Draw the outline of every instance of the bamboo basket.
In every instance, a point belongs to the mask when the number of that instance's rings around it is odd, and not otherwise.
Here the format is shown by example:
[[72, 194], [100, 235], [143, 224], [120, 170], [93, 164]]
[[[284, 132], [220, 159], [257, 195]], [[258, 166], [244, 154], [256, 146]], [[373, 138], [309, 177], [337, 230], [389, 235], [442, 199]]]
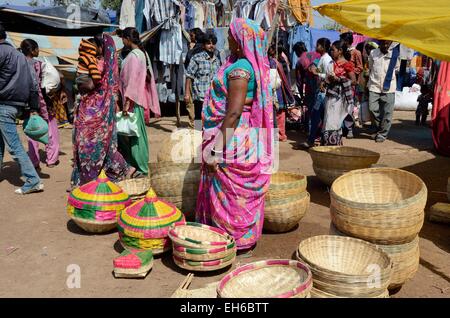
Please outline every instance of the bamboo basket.
[[238, 268], [224, 277], [219, 284], [217, 291], [219, 298], [308, 298], [313, 284], [312, 279], [312, 274], [309, 268], [301, 262], [290, 260], [266, 260], [245, 265]]
[[234, 238], [224, 231], [218, 228], [213, 227], [197, 223], [189, 222], [180, 222], [173, 225], [169, 232], [169, 236], [173, 243], [173, 244], [184, 247], [191, 248], [209, 249], [228, 246], [230, 243], [234, 242]]
[[288, 198], [284, 200], [266, 200], [264, 219], [264, 229], [277, 233], [286, 232], [294, 228], [305, 215], [310, 205], [310, 196], [308, 192], [304, 192], [296, 197]]
[[220, 259], [225, 258], [231, 254], [236, 254], [237, 250], [236, 244], [234, 240], [228, 246], [212, 248], [208, 249], [194, 248], [189, 248], [182, 246], [180, 246], [173, 242], [173, 253], [178, 257], [186, 260], [199, 261], [211, 261]]
[[[342, 297], [328, 293], [322, 291], [315, 288], [312, 288], [311, 293], [311, 298], [349, 298], [347, 297]], [[377, 296], [371, 297], [374, 298], [389, 298], [389, 291], [387, 290], [385, 290], [385, 292]]]
[[331, 185], [336, 179], [347, 172], [354, 170], [368, 168], [377, 163], [380, 158], [380, 154], [375, 152], [360, 148], [343, 146], [323, 146], [311, 148], [309, 152], [313, 162], [313, 168], [318, 178], [327, 185]]
[[173, 257], [175, 264], [181, 268], [192, 271], [199, 271], [203, 272], [220, 270], [227, 267], [231, 265], [235, 262], [236, 258], [236, 253], [233, 253], [222, 259], [211, 261], [195, 261], [187, 260], [180, 258], [174, 254]]
[[[297, 257], [300, 261], [304, 261], [310, 268], [312, 272], [314, 288], [325, 293], [340, 297], [373, 298], [378, 298], [385, 294], [387, 289], [390, 284], [392, 269], [392, 261], [386, 253], [375, 245], [362, 240], [346, 237], [324, 235], [310, 238], [301, 242], [297, 251]], [[378, 279], [378, 283], [373, 283], [374, 278]]]
[[137, 201], [145, 197], [145, 196], [151, 187], [150, 179], [148, 178], [138, 178], [136, 179], [129, 179], [118, 182], [117, 185], [123, 189], [130, 197], [133, 202]]
[[433, 222], [444, 223], [450, 224], [450, 204], [446, 203], [437, 203], [431, 207], [429, 213], [429, 220]]
[[335, 181], [331, 189], [331, 204], [330, 209], [332, 221], [338, 230], [350, 236], [366, 240], [373, 243], [386, 245], [393, 244], [402, 244], [412, 241], [418, 234], [423, 226], [424, 218], [424, 210], [427, 200], [427, 188], [421, 179], [413, 174], [399, 169], [389, 168], [372, 168], [349, 172]]
[[[376, 245], [389, 255], [393, 263], [393, 266], [390, 284], [388, 288], [390, 290], [395, 289], [402, 286], [409, 280], [414, 277], [419, 267], [420, 258], [419, 239], [418, 235], [414, 240], [406, 244], [394, 245]], [[347, 236], [340, 232], [330, 223], [330, 235]]]
[[299, 174], [287, 172], [279, 172], [272, 175], [269, 189], [266, 195], [266, 202], [280, 200], [303, 194], [307, 188], [307, 177]]
[[112, 231], [116, 228], [117, 224], [117, 220], [105, 221], [99, 221], [87, 219], [77, 218], [79, 217], [71, 216], [72, 219], [80, 228], [89, 233], [96, 233], [94, 234], [106, 233]]

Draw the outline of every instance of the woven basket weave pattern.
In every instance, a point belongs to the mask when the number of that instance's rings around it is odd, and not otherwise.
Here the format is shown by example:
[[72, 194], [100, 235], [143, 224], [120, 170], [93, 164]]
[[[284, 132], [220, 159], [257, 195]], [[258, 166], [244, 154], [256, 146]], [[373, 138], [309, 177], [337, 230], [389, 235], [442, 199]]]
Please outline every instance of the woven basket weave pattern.
[[424, 210], [427, 199], [427, 189], [422, 180], [413, 174], [402, 170], [390, 168], [373, 168], [353, 171], [341, 177], [334, 182], [331, 191], [331, 206], [330, 210], [332, 221], [338, 230], [353, 237], [360, 238], [378, 244], [400, 244], [409, 242], [416, 237], [423, 225], [424, 219]]
[[310, 197], [309, 193], [305, 192], [303, 196], [304, 197], [300, 196], [298, 200], [294, 198], [291, 202], [283, 203], [270, 201], [266, 201], [264, 220], [264, 229], [269, 230], [275, 232], [285, 232], [290, 230], [294, 228], [305, 215], [309, 207], [310, 203]]

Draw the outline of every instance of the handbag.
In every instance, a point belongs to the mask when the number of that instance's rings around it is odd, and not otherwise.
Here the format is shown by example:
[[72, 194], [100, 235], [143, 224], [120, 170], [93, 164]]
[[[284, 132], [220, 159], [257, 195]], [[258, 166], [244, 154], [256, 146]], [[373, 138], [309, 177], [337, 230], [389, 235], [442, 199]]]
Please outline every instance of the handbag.
[[137, 122], [137, 117], [134, 113], [128, 112], [128, 116], [124, 116], [122, 112], [120, 112], [116, 114], [116, 118], [117, 122], [116, 121], [117, 134], [119, 135], [131, 137], [140, 137]]

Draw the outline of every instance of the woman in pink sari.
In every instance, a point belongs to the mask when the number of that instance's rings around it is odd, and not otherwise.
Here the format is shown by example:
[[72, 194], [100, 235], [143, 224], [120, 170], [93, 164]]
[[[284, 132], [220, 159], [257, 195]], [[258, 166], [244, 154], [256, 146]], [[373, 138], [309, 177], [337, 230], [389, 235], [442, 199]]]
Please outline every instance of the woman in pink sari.
[[139, 133], [139, 137], [131, 137], [119, 136], [119, 147], [122, 153], [129, 164], [136, 168], [140, 174], [148, 175], [149, 149], [149, 145], [145, 122], [149, 122], [151, 110], [156, 116], [160, 117], [160, 107], [150, 60], [149, 56], [142, 47], [138, 31], [134, 28], [126, 28], [123, 32], [122, 39], [125, 47], [131, 50], [130, 52], [122, 63], [121, 78], [121, 93], [124, 104], [123, 107], [123, 115], [128, 117], [128, 112], [133, 112], [137, 119]]
[[264, 218], [264, 198], [269, 186], [273, 160], [273, 108], [272, 97], [269, 89], [270, 69], [267, 53], [267, 39], [263, 30], [253, 20], [237, 19], [231, 23], [229, 37], [231, 55], [213, 80], [210, 90], [207, 94], [203, 108], [203, 161], [201, 182], [197, 202], [196, 217], [198, 222], [215, 226], [227, 231], [235, 238], [239, 250], [251, 249], [261, 237]]

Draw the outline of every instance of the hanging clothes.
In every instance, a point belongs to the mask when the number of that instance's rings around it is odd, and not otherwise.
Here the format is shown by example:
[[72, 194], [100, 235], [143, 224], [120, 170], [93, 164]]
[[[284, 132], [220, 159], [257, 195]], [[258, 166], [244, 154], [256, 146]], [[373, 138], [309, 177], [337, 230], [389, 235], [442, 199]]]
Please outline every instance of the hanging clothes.
[[194, 10], [194, 28], [198, 28], [203, 29], [205, 25], [205, 10], [202, 3], [198, 1], [191, 1], [191, 5], [193, 6]]
[[146, 29], [146, 25], [144, 25], [144, 14], [145, 0], [135, 0], [135, 21], [136, 29], [137, 29], [139, 33], [143, 33]]
[[441, 62], [435, 89], [434, 98], [434, 103], [432, 113], [432, 128], [434, 145], [438, 152], [446, 156], [450, 156], [450, 79], [450, 62]]
[[205, 15], [205, 28], [207, 29], [211, 29], [216, 27], [217, 25], [217, 18], [216, 7], [214, 3], [207, 1], [205, 3], [204, 1]]
[[136, 27], [136, 22], [135, 18], [136, 14], [136, 0], [124, 0], [122, 3], [120, 13], [120, 17], [119, 26], [121, 30], [123, 30], [128, 27]]
[[298, 59], [293, 49], [293, 46], [298, 42], [304, 42], [305, 45], [308, 52], [312, 51], [314, 47], [313, 48], [312, 42], [313, 44], [312, 37], [311, 28], [307, 25], [298, 25], [290, 30], [289, 33], [289, 51], [292, 52], [291, 60], [293, 61], [297, 61]]

